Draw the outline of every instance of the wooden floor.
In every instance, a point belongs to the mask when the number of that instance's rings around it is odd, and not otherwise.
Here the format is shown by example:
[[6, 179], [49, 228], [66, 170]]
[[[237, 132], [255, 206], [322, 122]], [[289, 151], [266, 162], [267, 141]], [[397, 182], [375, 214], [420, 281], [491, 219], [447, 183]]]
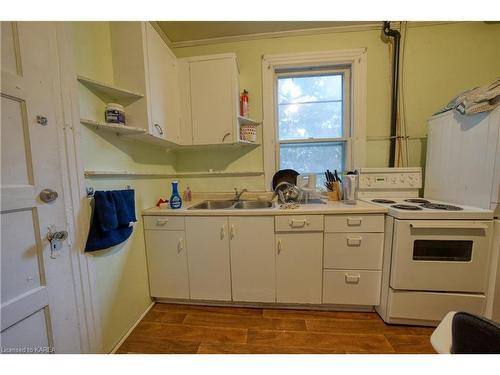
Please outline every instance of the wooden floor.
[[116, 353], [181, 353], [192, 354], [196, 353], [267, 354], [388, 353], [434, 353], [429, 339], [434, 328], [424, 327], [386, 325], [375, 312], [335, 312], [300, 310], [197, 306], [191, 305], [156, 304], [138, 325]]

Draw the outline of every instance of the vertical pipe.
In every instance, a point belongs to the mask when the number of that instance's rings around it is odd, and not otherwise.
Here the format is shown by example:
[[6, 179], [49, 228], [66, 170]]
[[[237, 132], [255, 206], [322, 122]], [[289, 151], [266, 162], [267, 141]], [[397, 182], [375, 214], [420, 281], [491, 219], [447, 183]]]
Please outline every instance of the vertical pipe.
[[399, 63], [400, 34], [398, 30], [390, 29], [390, 22], [384, 21], [383, 32], [387, 37], [391, 37], [394, 39], [393, 52], [393, 59], [392, 90], [391, 107], [390, 140], [390, 144], [389, 167], [395, 167], [396, 138], [397, 134], [397, 122], [398, 100]]

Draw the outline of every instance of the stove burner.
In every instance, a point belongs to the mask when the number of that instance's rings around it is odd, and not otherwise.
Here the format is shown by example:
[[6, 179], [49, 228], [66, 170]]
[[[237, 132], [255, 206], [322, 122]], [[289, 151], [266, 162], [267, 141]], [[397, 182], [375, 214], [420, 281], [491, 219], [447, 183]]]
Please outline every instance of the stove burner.
[[395, 201], [387, 199], [373, 199], [372, 202], [377, 203], [391, 204], [396, 203]]
[[397, 209], [408, 210], [414, 210], [412, 211], [422, 210], [422, 208], [418, 206], [402, 204], [396, 204], [390, 206]]
[[406, 202], [413, 203], [423, 204], [427, 204], [431, 203], [431, 202], [425, 199], [417, 198], [409, 198], [411, 199], [407, 199], [403, 200]]
[[460, 211], [464, 209], [461, 207], [450, 205], [445, 204], [429, 203], [425, 203], [420, 205], [422, 206], [421, 207], [429, 209], [443, 210], [448, 211]]

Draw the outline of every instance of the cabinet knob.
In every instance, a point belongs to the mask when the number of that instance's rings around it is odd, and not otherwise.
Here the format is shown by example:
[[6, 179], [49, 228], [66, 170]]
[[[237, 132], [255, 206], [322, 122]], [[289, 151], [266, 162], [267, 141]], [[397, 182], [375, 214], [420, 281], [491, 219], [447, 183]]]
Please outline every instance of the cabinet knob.
[[347, 225], [352, 226], [360, 226], [362, 221], [363, 220], [359, 217], [348, 217], [347, 220]]
[[359, 246], [361, 245], [362, 237], [347, 237], [347, 245], [350, 246]]
[[184, 248], [184, 242], [183, 238], [180, 238], [178, 244], [178, 253], [180, 253]]
[[230, 230], [230, 238], [232, 239], [234, 238], [236, 233], [235, 226], [236, 225], [231, 225]]
[[360, 275], [358, 274], [347, 274], [346, 272], [345, 277], [345, 282], [349, 284], [358, 284], [360, 279]]
[[277, 248], [278, 254], [280, 254], [283, 249], [282, 240], [280, 239], [278, 239]]
[[161, 226], [163, 226], [167, 224], [168, 223], [168, 219], [157, 219], [156, 221], [156, 225]]

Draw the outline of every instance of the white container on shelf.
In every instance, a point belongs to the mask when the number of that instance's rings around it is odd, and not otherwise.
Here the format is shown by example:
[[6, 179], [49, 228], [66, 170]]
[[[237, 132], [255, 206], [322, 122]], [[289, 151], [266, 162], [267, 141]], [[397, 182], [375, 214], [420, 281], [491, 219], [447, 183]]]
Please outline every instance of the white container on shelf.
[[106, 105], [105, 114], [105, 122], [108, 123], [116, 124], [125, 125], [125, 116], [124, 107], [121, 105], [117, 103], [109, 103]]

